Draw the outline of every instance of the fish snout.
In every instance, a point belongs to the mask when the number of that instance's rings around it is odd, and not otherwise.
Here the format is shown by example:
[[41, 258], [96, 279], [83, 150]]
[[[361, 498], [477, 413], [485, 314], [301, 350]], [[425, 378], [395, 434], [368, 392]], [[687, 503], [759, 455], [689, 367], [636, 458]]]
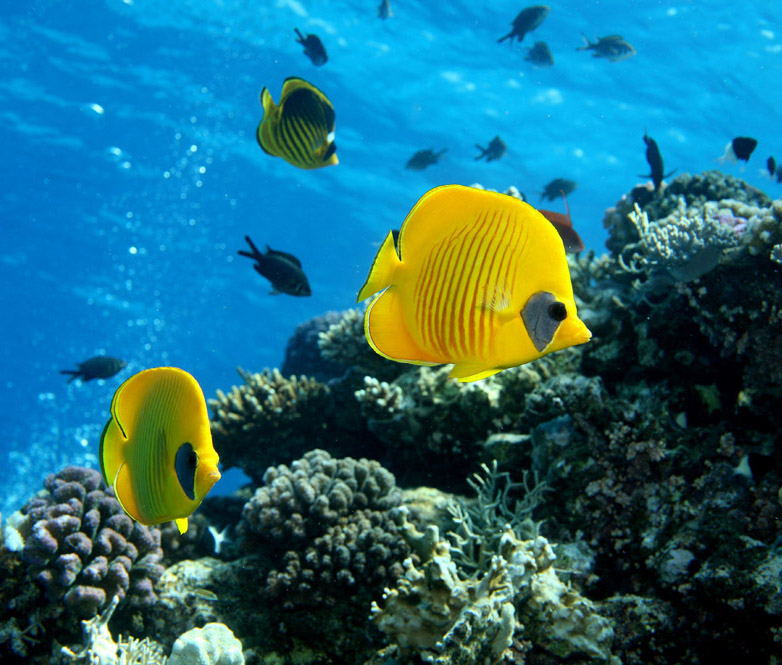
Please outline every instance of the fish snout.
[[591, 340], [592, 334], [583, 321], [575, 315], [574, 317], [570, 317], [563, 323], [566, 324], [566, 329], [562, 331], [566, 333], [565, 337], [569, 345], [573, 346], [583, 344]]

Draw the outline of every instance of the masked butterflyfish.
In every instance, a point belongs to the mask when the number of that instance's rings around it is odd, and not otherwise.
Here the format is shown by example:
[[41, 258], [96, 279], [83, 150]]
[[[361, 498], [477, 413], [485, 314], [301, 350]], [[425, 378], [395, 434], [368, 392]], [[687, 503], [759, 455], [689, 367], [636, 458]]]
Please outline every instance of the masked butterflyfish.
[[553, 225], [533, 207], [508, 195], [449, 184], [428, 191], [405, 217], [396, 246], [391, 231], [378, 251], [366, 282], [358, 294], [359, 301], [379, 292], [365, 311], [364, 331], [369, 344], [380, 355], [395, 361], [426, 365], [454, 363], [450, 376], [466, 382], [481, 379], [508, 368], [530, 362], [548, 353], [587, 342], [592, 334], [578, 317], [563, 242]]
[[187, 530], [187, 520], [221, 476], [217, 467], [219, 458], [213, 446], [206, 403], [202, 390], [193, 376], [181, 369], [170, 367], [143, 370], [124, 382], [115, 392], [111, 405], [111, 417], [104, 428], [100, 442], [101, 471], [106, 484], [114, 487], [115, 495], [127, 514], [141, 524], [150, 525], [175, 520], [181, 534]]
[[279, 104], [275, 104], [270, 92], [264, 87], [261, 94], [261, 102], [264, 114], [257, 130], [257, 139], [261, 148], [268, 154], [282, 158], [294, 166], [305, 169], [313, 169], [337, 164], [336, 147], [334, 142], [335, 114], [333, 106], [323, 92], [310, 83], [300, 78], [290, 77], [284, 81]]

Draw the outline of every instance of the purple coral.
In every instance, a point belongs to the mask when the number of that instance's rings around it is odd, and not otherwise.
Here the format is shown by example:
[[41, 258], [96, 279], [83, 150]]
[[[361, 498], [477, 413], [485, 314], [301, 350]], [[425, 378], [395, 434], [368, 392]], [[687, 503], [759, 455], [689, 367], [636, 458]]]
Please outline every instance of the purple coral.
[[113, 595], [130, 596], [131, 605], [148, 606], [156, 600], [152, 587], [162, 573], [159, 530], [136, 523], [126, 515], [110, 490], [105, 488], [99, 472], [86, 468], [71, 466], [46, 478], [44, 485], [48, 493], [32, 498], [22, 510], [30, 519], [30, 534], [26, 540], [22, 556], [31, 576], [44, 590], [49, 601], [62, 601], [66, 607], [85, 618], [94, 616]]

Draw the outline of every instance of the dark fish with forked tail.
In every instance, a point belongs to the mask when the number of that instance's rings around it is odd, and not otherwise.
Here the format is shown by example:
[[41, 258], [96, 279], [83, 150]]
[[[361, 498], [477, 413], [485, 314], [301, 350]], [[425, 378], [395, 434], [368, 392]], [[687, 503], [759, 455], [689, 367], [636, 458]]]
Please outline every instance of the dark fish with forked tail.
[[238, 254], [255, 260], [253, 268], [259, 274], [270, 281], [272, 288], [271, 295], [283, 293], [295, 296], [311, 296], [311, 290], [308, 280], [302, 269], [301, 262], [294, 256], [288, 253], [273, 250], [267, 246], [266, 253], [261, 253], [248, 236], [244, 236], [251, 249], [251, 253], [239, 249]]
[[512, 30], [506, 35], [497, 40], [501, 42], [509, 38], [512, 42], [515, 37], [520, 43], [526, 34], [534, 30], [540, 26], [547, 16], [551, 8], [544, 5], [536, 5], [525, 8], [521, 11], [512, 22]]
[[123, 360], [114, 357], [106, 356], [96, 356], [77, 364], [76, 370], [60, 370], [61, 374], [69, 375], [68, 384], [78, 378], [84, 382], [96, 379], [105, 379], [110, 378], [126, 367], [127, 363]]
[[486, 148], [481, 147], [480, 145], [476, 144], [476, 148], [481, 152], [474, 160], [478, 160], [485, 157], [487, 162], [498, 160], [505, 154], [507, 147], [503, 140], [499, 136], [495, 136], [491, 141]]
[[650, 166], [650, 174], [641, 177], [647, 177], [651, 178], [654, 184], [655, 190], [659, 190], [661, 184], [664, 178], [670, 177], [675, 171], [675, 170], [665, 174], [664, 169], [662, 156], [655, 140], [650, 137], [645, 133], [643, 139], [646, 145], [646, 159]]
[[554, 59], [552, 53], [546, 42], [538, 41], [530, 48], [528, 50], [524, 60], [531, 63], [536, 66], [541, 67], [549, 67], [554, 65]]
[[590, 42], [584, 34], [585, 45], [575, 50], [593, 50], [593, 57], [600, 58], [604, 58], [612, 62], [617, 62], [625, 60], [635, 55], [636, 51], [632, 45], [619, 35], [611, 35], [604, 37], [599, 37], [597, 42]]
[[552, 201], [559, 197], [560, 195], [565, 196], [576, 190], [577, 182], [561, 178], [556, 178], [546, 184], [541, 194], [541, 199]]
[[436, 164], [447, 149], [436, 152], [430, 149], [423, 150], [420, 150], [413, 154], [406, 164], [406, 168], [412, 170], [423, 170], [429, 166]]
[[311, 61], [316, 66], [322, 66], [327, 62], [328, 58], [326, 50], [322, 42], [318, 36], [314, 34], [307, 34], [305, 37], [296, 27], [295, 30], [297, 37], [296, 41], [304, 47], [304, 53]]

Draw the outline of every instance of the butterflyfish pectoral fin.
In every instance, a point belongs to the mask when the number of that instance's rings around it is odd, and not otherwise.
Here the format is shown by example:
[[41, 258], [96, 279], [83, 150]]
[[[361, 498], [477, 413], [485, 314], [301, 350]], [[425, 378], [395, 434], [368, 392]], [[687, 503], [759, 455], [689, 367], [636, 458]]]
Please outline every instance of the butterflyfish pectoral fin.
[[400, 300], [393, 285], [382, 293], [371, 302], [366, 312], [364, 329], [367, 340], [370, 345], [379, 355], [392, 360], [416, 364], [423, 364], [430, 365], [442, 363], [420, 348], [405, 326]]
[[500, 372], [503, 368], [491, 367], [487, 367], [485, 363], [474, 363], [467, 362], [463, 363], [457, 363], [450, 372], [449, 377], [458, 379], [461, 382], [471, 382], [486, 378]]
[[394, 243], [393, 231], [389, 231], [374, 260], [366, 281], [358, 293], [357, 302], [361, 302], [370, 296], [382, 290], [392, 284], [395, 273], [401, 262]]
[[175, 520], [177, 526], [180, 534], [186, 533], [188, 528], [188, 518], [180, 518]]

